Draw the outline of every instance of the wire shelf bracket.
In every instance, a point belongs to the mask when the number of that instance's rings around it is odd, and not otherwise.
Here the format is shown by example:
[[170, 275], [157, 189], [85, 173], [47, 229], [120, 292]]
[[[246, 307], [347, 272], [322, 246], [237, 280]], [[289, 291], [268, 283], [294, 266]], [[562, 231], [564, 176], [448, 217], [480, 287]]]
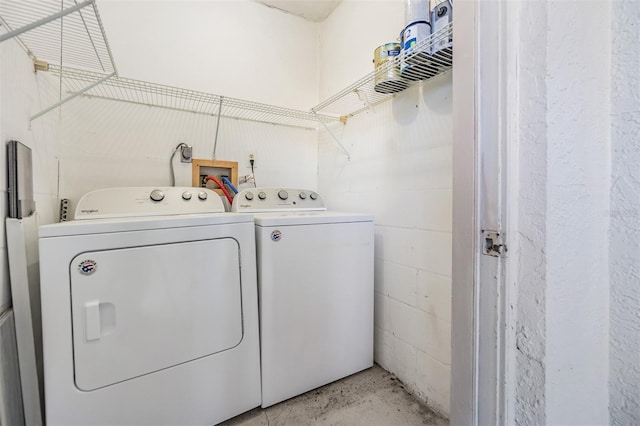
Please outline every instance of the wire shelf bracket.
[[348, 151], [341, 142], [329, 128], [324, 121], [320, 119], [316, 111], [312, 109], [312, 113], [317, 117], [320, 123], [329, 134], [332, 138], [343, 151], [346, 155], [348, 160], [350, 160], [351, 159], [350, 154]]
[[220, 126], [220, 122], [223, 103], [224, 98], [222, 95], [220, 98], [218, 112], [218, 116], [216, 126], [215, 138], [214, 142], [214, 146], [212, 155], [212, 159], [216, 161], [217, 149], [217, 145], [219, 133]]
[[51, 111], [59, 107], [77, 97], [83, 94], [113, 77], [117, 74], [113, 71], [111, 74], [107, 75], [90, 85], [72, 94], [31, 117], [30, 122]]

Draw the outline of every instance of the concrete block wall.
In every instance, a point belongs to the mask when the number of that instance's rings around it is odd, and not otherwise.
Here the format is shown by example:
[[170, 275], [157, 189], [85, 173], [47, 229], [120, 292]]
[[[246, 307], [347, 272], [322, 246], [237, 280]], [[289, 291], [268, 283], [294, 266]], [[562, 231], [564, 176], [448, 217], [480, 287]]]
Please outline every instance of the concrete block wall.
[[[319, 191], [325, 196], [329, 209], [371, 213], [375, 215], [376, 234], [375, 273], [375, 361], [396, 375], [433, 408], [445, 415], [449, 414], [451, 315], [451, 260], [452, 180], [451, 75], [447, 74], [398, 94], [394, 99], [349, 119], [346, 125], [332, 126], [333, 132], [351, 154], [350, 161], [324, 130], [319, 133]], [[344, 0], [320, 26], [320, 98], [330, 96], [372, 71], [373, 52], [378, 46], [396, 40], [404, 25], [404, 4], [403, 0], [365, 1]]]
[[319, 156], [319, 191], [325, 196], [329, 209], [371, 213], [375, 215], [375, 360], [386, 369], [394, 373], [415, 393], [427, 401], [429, 405], [444, 415], [449, 414], [451, 311], [452, 154], [451, 125], [451, 74], [444, 74], [419, 87], [414, 87], [400, 94], [391, 102], [376, 106], [373, 110], [350, 118], [347, 124], [333, 129], [351, 155], [350, 161], [325, 131], [320, 133]]

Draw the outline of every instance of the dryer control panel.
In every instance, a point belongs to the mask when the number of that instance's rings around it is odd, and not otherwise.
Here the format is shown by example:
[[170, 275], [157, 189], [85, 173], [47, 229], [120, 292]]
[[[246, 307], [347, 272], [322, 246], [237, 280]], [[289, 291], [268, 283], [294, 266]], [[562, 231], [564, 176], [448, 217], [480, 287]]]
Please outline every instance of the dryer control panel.
[[292, 188], [277, 188], [252, 188], [243, 190], [236, 195], [232, 207], [232, 212], [267, 212], [290, 211], [322, 211], [326, 210], [326, 206], [321, 196], [316, 192], [311, 190]]
[[205, 188], [185, 187], [122, 187], [96, 190], [85, 194], [78, 203], [75, 212], [74, 219], [95, 219], [127, 217], [173, 215], [187, 214], [220, 213], [225, 211], [222, 201], [214, 191]]

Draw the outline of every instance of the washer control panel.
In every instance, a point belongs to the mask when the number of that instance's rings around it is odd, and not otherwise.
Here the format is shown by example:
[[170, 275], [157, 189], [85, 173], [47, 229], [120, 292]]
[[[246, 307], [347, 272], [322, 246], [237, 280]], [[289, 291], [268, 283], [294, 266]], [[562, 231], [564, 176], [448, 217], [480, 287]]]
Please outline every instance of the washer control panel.
[[325, 211], [326, 207], [322, 198], [317, 192], [311, 190], [290, 188], [250, 188], [242, 191], [236, 195], [232, 207], [232, 212], [266, 212], [289, 211]]
[[224, 206], [220, 198], [214, 191], [203, 188], [179, 187], [125, 187], [123, 188], [110, 188], [93, 191], [86, 194], [78, 202], [75, 212], [75, 219], [89, 219], [167, 215], [215, 213], [221, 213], [225, 211]]

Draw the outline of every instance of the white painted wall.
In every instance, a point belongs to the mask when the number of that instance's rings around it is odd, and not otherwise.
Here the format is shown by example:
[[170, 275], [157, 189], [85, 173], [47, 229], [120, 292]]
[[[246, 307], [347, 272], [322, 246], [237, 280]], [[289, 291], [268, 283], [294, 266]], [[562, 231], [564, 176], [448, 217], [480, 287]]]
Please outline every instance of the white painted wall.
[[[336, 125], [333, 129], [352, 156], [349, 161], [326, 132], [321, 131], [319, 138], [319, 191], [325, 196], [329, 209], [373, 213], [376, 227], [375, 282], [375, 360], [402, 380], [414, 392], [435, 409], [446, 415], [449, 411], [451, 314], [451, 205], [452, 201], [451, 74], [446, 74], [402, 93], [392, 101], [349, 119], [346, 125]], [[405, 22], [403, 1], [345, 1], [321, 25], [321, 96], [327, 96], [340, 90], [371, 71], [374, 48], [396, 39]]]
[[547, 102], [546, 75], [546, 55], [541, 52], [531, 54], [535, 46], [546, 45], [547, 33], [539, 30], [547, 25], [547, 9], [536, 2], [523, 2], [517, 13], [519, 35], [513, 39], [517, 57], [518, 93], [514, 103], [519, 107], [513, 112], [518, 142], [510, 147], [510, 193], [508, 197], [510, 254], [507, 260], [513, 273], [511, 285], [517, 292], [515, 333], [516, 347], [511, 349], [515, 362], [513, 375], [515, 391], [512, 418], [517, 424], [534, 426], [544, 424], [546, 407], [545, 386], [546, 367], [545, 352], [546, 319], [545, 315], [546, 269], [546, 199], [547, 141], [546, 124]]
[[518, 108], [510, 118], [517, 123], [517, 137], [509, 165], [519, 181], [507, 198], [518, 207], [511, 212], [510, 241], [515, 249], [510, 252], [509, 262], [517, 271], [514, 285], [518, 292], [515, 357], [515, 424], [607, 424], [609, 419], [609, 244], [610, 128], [610, 2], [520, 2], [518, 33], [512, 35], [517, 41], [517, 89], [509, 95], [515, 97]]
[[[72, 210], [81, 196], [94, 189], [121, 186], [170, 186], [169, 158], [180, 141], [192, 145], [194, 158], [211, 160], [216, 130], [216, 117], [99, 99], [82, 98], [70, 103], [63, 112], [63, 141], [60, 156], [60, 197], [71, 199]], [[315, 131], [228, 119], [221, 119], [216, 159], [239, 162], [239, 175], [251, 175], [248, 159], [250, 153], [254, 154], [256, 183], [260, 186], [297, 186], [313, 189], [317, 188], [317, 144]], [[180, 163], [179, 152], [173, 161], [177, 186], [191, 186], [191, 163]]]
[[319, 45], [320, 57], [319, 61], [320, 77], [320, 83], [319, 92], [321, 101], [328, 98], [372, 71], [374, 51], [378, 46], [391, 42], [399, 42], [399, 35], [404, 26], [404, 0], [344, 0], [320, 26], [321, 35]]
[[640, 423], [640, 315], [640, 288], [638, 284], [640, 273], [640, 157], [640, 48], [638, 42], [640, 38], [640, 3], [634, 0], [618, 1], [611, 10], [610, 24], [612, 29], [611, 60], [611, 196], [609, 259], [610, 275], [610, 363], [609, 367], [610, 381], [610, 423], [614, 425], [630, 425]]
[[59, 125], [57, 115], [53, 112], [41, 117], [30, 124], [29, 117], [52, 104], [57, 100], [57, 91], [55, 83], [47, 73], [34, 73], [32, 61], [13, 39], [0, 43], [0, 139], [2, 143], [0, 150], [0, 166], [3, 182], [0, 192], [3, 201], [0, 205], [1, 220], [0, 227], [0, 235], [4, 235], [0, 244], [0, 277], [2, 281], [0, 288], [0, 313], [10, 305], [10, 296], [4, 222], [7, 213], [6, 144], [9, 140], [17, 140], [31, 148], [34, 173], [34, 195], [40, 223], [45, 224], [57, 221], [59, 208], [57, 196], [58, 174], [57, 154], [58, 150]]
[[154, 0], [98, 0], [98, 5], [119, 72], [122, 76], [280, 106], [307, 110], [317, 103], [318, 68], [317, 63], [317, 24], [249, 0], [172, 1]]
[[546, 245], [547, 267], [546, 316], [547, 332], [546, 371], [546, 419], [549, 424], [606, 424], [608, 420], [608, 350], [609, 304], [608, 221], [610, 167], [609, 162], [610, 139], [609, 126], [610, 32], [606, 25], [609, 20], [611, 5], [606, 2], [580, 2], [578, 10], [575, 3], [563, 1], [549, 1], [547, 20], [547, 154]]

